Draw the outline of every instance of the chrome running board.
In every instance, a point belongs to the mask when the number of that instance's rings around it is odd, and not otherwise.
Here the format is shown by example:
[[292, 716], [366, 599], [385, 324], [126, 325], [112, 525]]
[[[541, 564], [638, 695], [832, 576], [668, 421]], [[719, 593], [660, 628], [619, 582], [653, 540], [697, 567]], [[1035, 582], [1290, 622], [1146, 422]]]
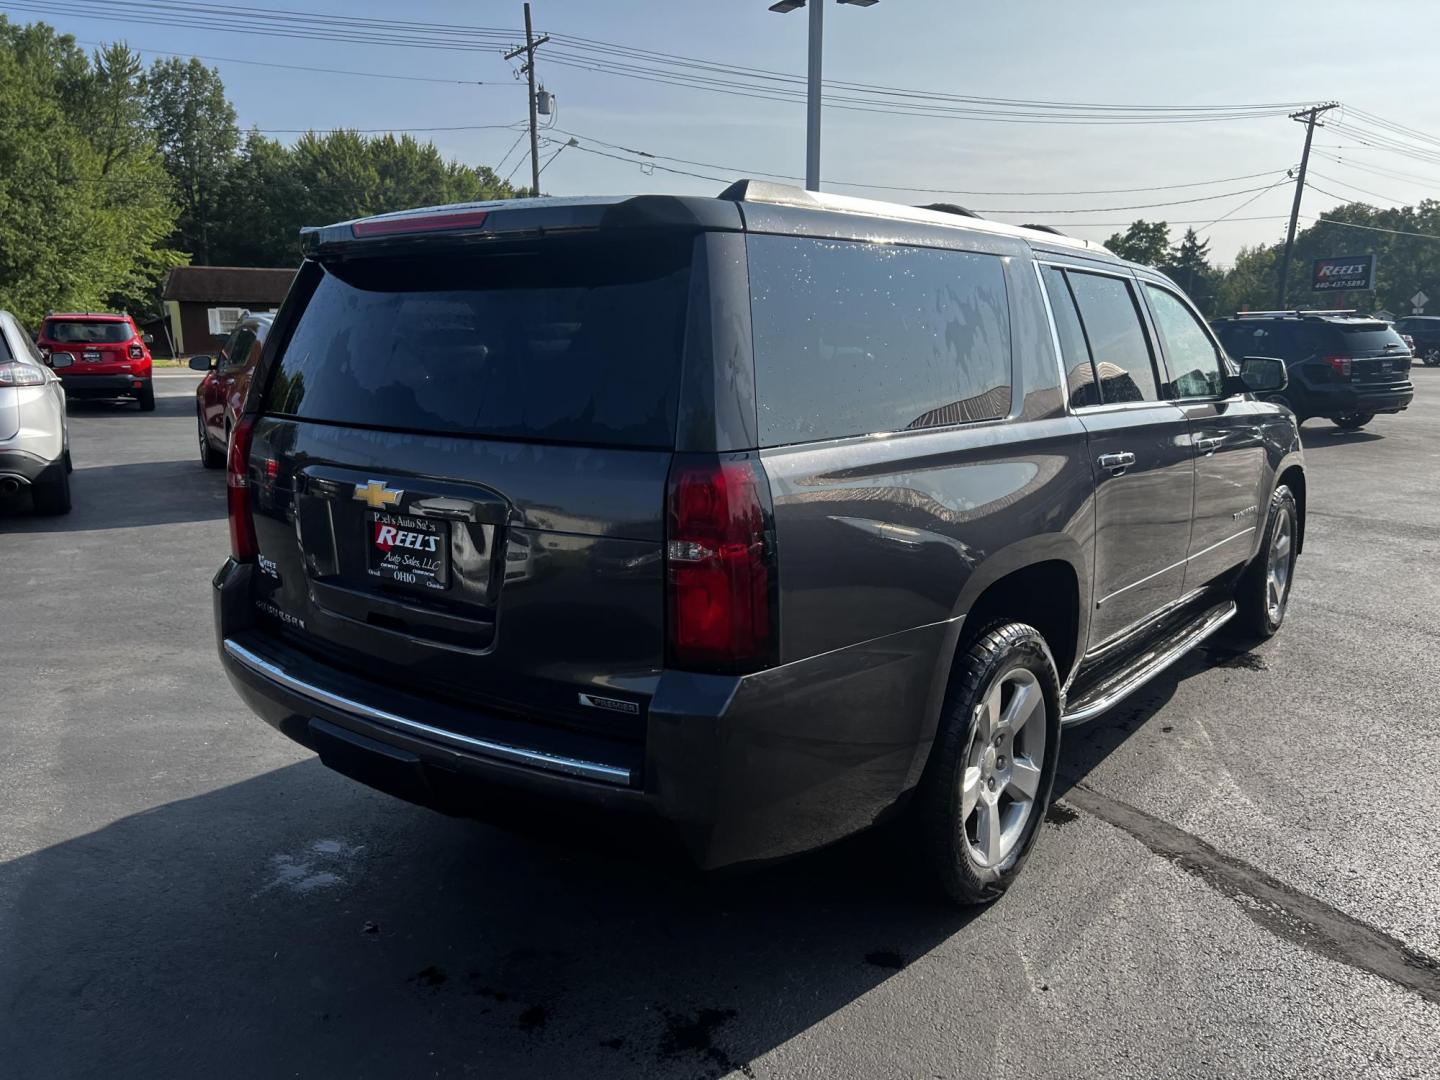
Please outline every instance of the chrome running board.
[[1178, 632], [1163, 639], [1141, 654], [1134, 664], [1103, 680], [1079, 699], [1062, 714], [1062, 725], [1068, 726], [1093, 719], [1119, 703], [1215, 633], [1238, 612], [1234, 601], [1227, 601], [1212, 608]]

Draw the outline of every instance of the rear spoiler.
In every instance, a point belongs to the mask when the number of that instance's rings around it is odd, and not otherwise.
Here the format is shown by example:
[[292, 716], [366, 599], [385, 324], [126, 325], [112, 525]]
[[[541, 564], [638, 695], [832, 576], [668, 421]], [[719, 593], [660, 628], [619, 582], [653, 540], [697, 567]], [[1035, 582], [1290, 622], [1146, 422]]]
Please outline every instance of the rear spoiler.
[[744, 227], [736, 204], [708, 198], [646, 195], [625, 199], [522, 199], [431, 208], [370, 217], [320, 227], [302, 228], [300, 236], [303, 255], [313, 258], [378, 255], [491, 242], [573, 234], [620, 228], [653, 228], [738, 231]]

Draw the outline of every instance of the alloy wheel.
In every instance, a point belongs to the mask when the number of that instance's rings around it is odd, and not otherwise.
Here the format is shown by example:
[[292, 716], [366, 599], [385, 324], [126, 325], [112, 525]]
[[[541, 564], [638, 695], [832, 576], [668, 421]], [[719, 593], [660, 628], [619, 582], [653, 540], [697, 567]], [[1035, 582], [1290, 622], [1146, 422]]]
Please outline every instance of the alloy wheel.
[[961, 818], [966, 848], [975, 865], [989, 869], [1001, 866], [1019, 845], [1036, 810], [1047, 741], [1047, 708], [1042, 688], [1034, 673], [1024, 668], [1014, 668], [997, 676], [987, 688], [976, 710], [961, 780]]
[[1267, 564], [1266, 591], [1267, 612], [1272, 623], [1278, 624], [1283, 617], [1288, 597], [1291, 576], [1293, 571], [1293, 523], [1291, 514], [1286, 509], [1278, 515], [1274, 524]]

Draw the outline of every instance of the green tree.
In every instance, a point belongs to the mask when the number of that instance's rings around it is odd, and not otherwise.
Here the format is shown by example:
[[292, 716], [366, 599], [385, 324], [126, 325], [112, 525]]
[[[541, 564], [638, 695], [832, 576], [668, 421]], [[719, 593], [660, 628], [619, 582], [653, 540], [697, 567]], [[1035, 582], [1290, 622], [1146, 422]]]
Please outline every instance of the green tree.
[[154, 61], [144, 80], [149, 123], [179, 197], [180, 209], [176, 238], [179, 247], [192, 253], [200, 264], [212, 264], [212, 228], [223, 218], [223, 188], [240, 141], [235, 112], [227, 98], [217, 69], [207, 68], [196, 57], [186, 61], [173, 57]]
[[1201, 311], [1212, 315], [1219, 275], [1209, 262], [1209, 242], [1201, 240], [1193, 228], [1187, 228], [1180, 242], [1171, 248], [1164, 263], [1160, 268], [1186, 292]]
[[0, 304], [32, 324], [48, 309], [59, 307], [150, 309], [157, 278], [179, 257], [164, 246], [176, 220], [169, 181], [153, 144], [135, 122], [139, 89], [130, 52], [119, 46], [96, 54], [94, 66], [72, 38], [41, 24], [17, 27], [0, 16]]
[[233, 164], [224, 189], [225, 220], [217, 232], [217, 257], [238, 265], [293, 265], [299, 258], [298, 236], [300, 228], [413, 207], [513, 197], [516, 191], [487, 168], [473, 169], [455, 161], [446, 161], [432, 143], [421, 143], [408, 135], [370, 137], [344, 130], [325, 133], [306, 132], [289, 148], [252, 130]]
[[1169, 253], [1169, 231], [1167, 223], [1138, 220], [1130, 225], [1124, 234], [1114, 233], [1105, 243], [1106, 247], [1120, 257], [1147, 266], [1157, 267], [1165, 262]]
[[1278, 272], [1277, 245], [1256, 245], [1241, 248], [1236, 257], [1234, 264], [1221, 275], [1216, 287], [1216, 294], [1211, 315], [1226, 315], [1248, 310], [1262, 310], [1270, 308], [1273, 304]]

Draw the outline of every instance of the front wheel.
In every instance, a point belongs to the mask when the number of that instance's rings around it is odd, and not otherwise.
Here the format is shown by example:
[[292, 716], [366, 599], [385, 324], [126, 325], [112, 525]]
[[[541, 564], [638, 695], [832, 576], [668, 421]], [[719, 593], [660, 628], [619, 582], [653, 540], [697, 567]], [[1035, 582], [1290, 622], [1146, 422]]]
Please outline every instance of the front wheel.
[[1331, 418], [1333, 423], [1343, 430], [1360, 430], [1374, 418], [1374, 413], [1349, 413]]
[[1426, 366], [1440, 366], [1440, 346], [1430, 346], [1424, 350], [1421, 357], [1422, 363]]
[[1049, 649], [1039, 631], [1020, 622], [1000, 622], [984, 628], [958, 660], [951, 681], [951, 690], [917, 799], [924, 863], [948, 898], [961, 906], [985, 903], [1000, 897], [1020, 872], [1037, 835], [1050, 798], [1060, 747], [1059, 681]]
[[1298, 512], [1296, 500], [1288, 485], [1278, 485], [1271, 497], [1262, 544], [1259, 552], [1238, 582], [1235, 597], [1238, 609], [1237, 623], [1242, 632], [1256, 638], [1268, 638], [1278, 632], [1285, 618], [1298, 548]]

